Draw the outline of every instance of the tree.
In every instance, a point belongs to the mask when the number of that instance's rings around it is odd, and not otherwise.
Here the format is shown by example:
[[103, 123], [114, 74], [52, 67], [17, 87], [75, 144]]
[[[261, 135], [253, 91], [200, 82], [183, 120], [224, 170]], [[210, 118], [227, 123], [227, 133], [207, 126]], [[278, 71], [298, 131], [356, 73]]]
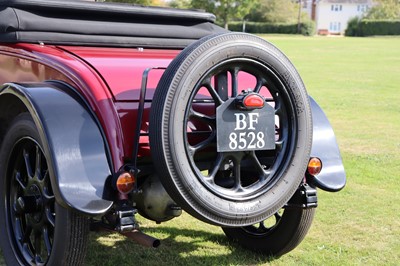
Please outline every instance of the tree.
[[188, 9], [192, 7], [191, 4], [191, 0], [174, 0], [170, 1], [168, 5], [173, 8]]
[[228, 26], [228, 22], [234, 19], [238, 19], [243, 20], [245, 16], [249, 14], [251, 8], [255, 4], [256, 0], [222, 0], [218, 1], [210, 0], [191, 0], [191, 7], [198, 9], [203, 9], [216, 15], [218, 20], [220, 20], [224, 25], [227, 30]]
[[390, 19], [394, 20], [396, 19], [400, 19], [400, 1], [398, 0], [376, 0], [377, 4], [370, 9], [366, 16], [367, 19], [377, 20], [384, 19]]
[[249, 20], [254, 21], [262, 22], [279, 23], [293, 23], [297, 22], [298, 14], [298, 4], [290, 0], [261, 0], [254, 7], [251, 11], [249, 15]]

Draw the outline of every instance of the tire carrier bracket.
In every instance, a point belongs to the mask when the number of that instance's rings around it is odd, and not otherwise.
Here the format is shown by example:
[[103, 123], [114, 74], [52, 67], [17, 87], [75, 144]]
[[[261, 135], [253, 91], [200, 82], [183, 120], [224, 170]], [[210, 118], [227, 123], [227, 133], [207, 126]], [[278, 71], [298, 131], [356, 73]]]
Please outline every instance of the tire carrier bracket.
[[306, 183], [305, 183], [300, 186], [292, 197], [286, 205], [285, 208], [301, 208], [306, 209], [311, 208], [315, 208], [318, 206], [317, 199], [317, 190]]

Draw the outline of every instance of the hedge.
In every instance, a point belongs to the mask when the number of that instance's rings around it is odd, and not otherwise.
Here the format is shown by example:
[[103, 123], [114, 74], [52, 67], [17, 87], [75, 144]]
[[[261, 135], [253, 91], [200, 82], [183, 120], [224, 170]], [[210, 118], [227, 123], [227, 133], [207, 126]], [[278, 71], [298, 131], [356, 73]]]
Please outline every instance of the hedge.
[[384, 35], [400, 35], [400, 20], [369, 20], [365, 19], [359, 20], [354, 19], [349, 22], [348, 28], [345, 33], [346, 36], [363, 36]]
[[[246, 22], [245, 31], [249, 33], [270, 33], [293, 34], [298, 34], [298, 27], [297, 23], [293, 24], [277, 24], [258, 22]], [[304, 35], [310, 36], [315, 34], [315, 26], [314, 22], [310, 21], [301, 23], [300, 33]], [[232, 22], [228, 24], [229, 30], [234, 31], [243, 31], [243, 22]]]

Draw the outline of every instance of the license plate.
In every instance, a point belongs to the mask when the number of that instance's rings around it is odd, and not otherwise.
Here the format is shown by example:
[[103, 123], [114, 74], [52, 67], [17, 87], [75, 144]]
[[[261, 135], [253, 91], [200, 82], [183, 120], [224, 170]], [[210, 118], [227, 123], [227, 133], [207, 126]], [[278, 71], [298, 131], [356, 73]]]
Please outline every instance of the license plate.
[[273, 107], [267, 104], [266, 103], [262, 109], [249, 110], [239, 110], [235, 105], [233, 98], [228, 100], [217, 108], [216, 113], [217, 146], [217, 151], [220, 152], [241, 151], [264, 150], [271, 150], [275, 149], [275, 112]]

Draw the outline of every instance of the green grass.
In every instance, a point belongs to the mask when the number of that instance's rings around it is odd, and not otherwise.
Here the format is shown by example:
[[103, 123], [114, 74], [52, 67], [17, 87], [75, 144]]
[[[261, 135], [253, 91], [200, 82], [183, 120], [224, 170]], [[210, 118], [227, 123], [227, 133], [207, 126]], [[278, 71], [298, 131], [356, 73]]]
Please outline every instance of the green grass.
[[400, 38], [337, 38], [278, 36], [263, 36], [283, 50], [296, 66], [302, 77], [309, 92], [323, 108], [334, 128], [342, 154], [348, 179], [347, 187], [339, 193], [319, 192], [319, 205], [313, 225], [306, 238], [297, 249], [279, 259], [270, 261], [267, 257], [260, 256], [229, 244], [219, 228], [202, 223], [186, 214], [178, 218], [159, 225], [141, 218], [142, 231], [162, 239], [161, 247], [155, 250], [141, 247], [133, 242], [117, 235], [104, 233], [99, 234], [91, 233], [89, 250], [86, 260], [86, 265], [298, 265], [398, 265], [400, 260], [400, 87]]

